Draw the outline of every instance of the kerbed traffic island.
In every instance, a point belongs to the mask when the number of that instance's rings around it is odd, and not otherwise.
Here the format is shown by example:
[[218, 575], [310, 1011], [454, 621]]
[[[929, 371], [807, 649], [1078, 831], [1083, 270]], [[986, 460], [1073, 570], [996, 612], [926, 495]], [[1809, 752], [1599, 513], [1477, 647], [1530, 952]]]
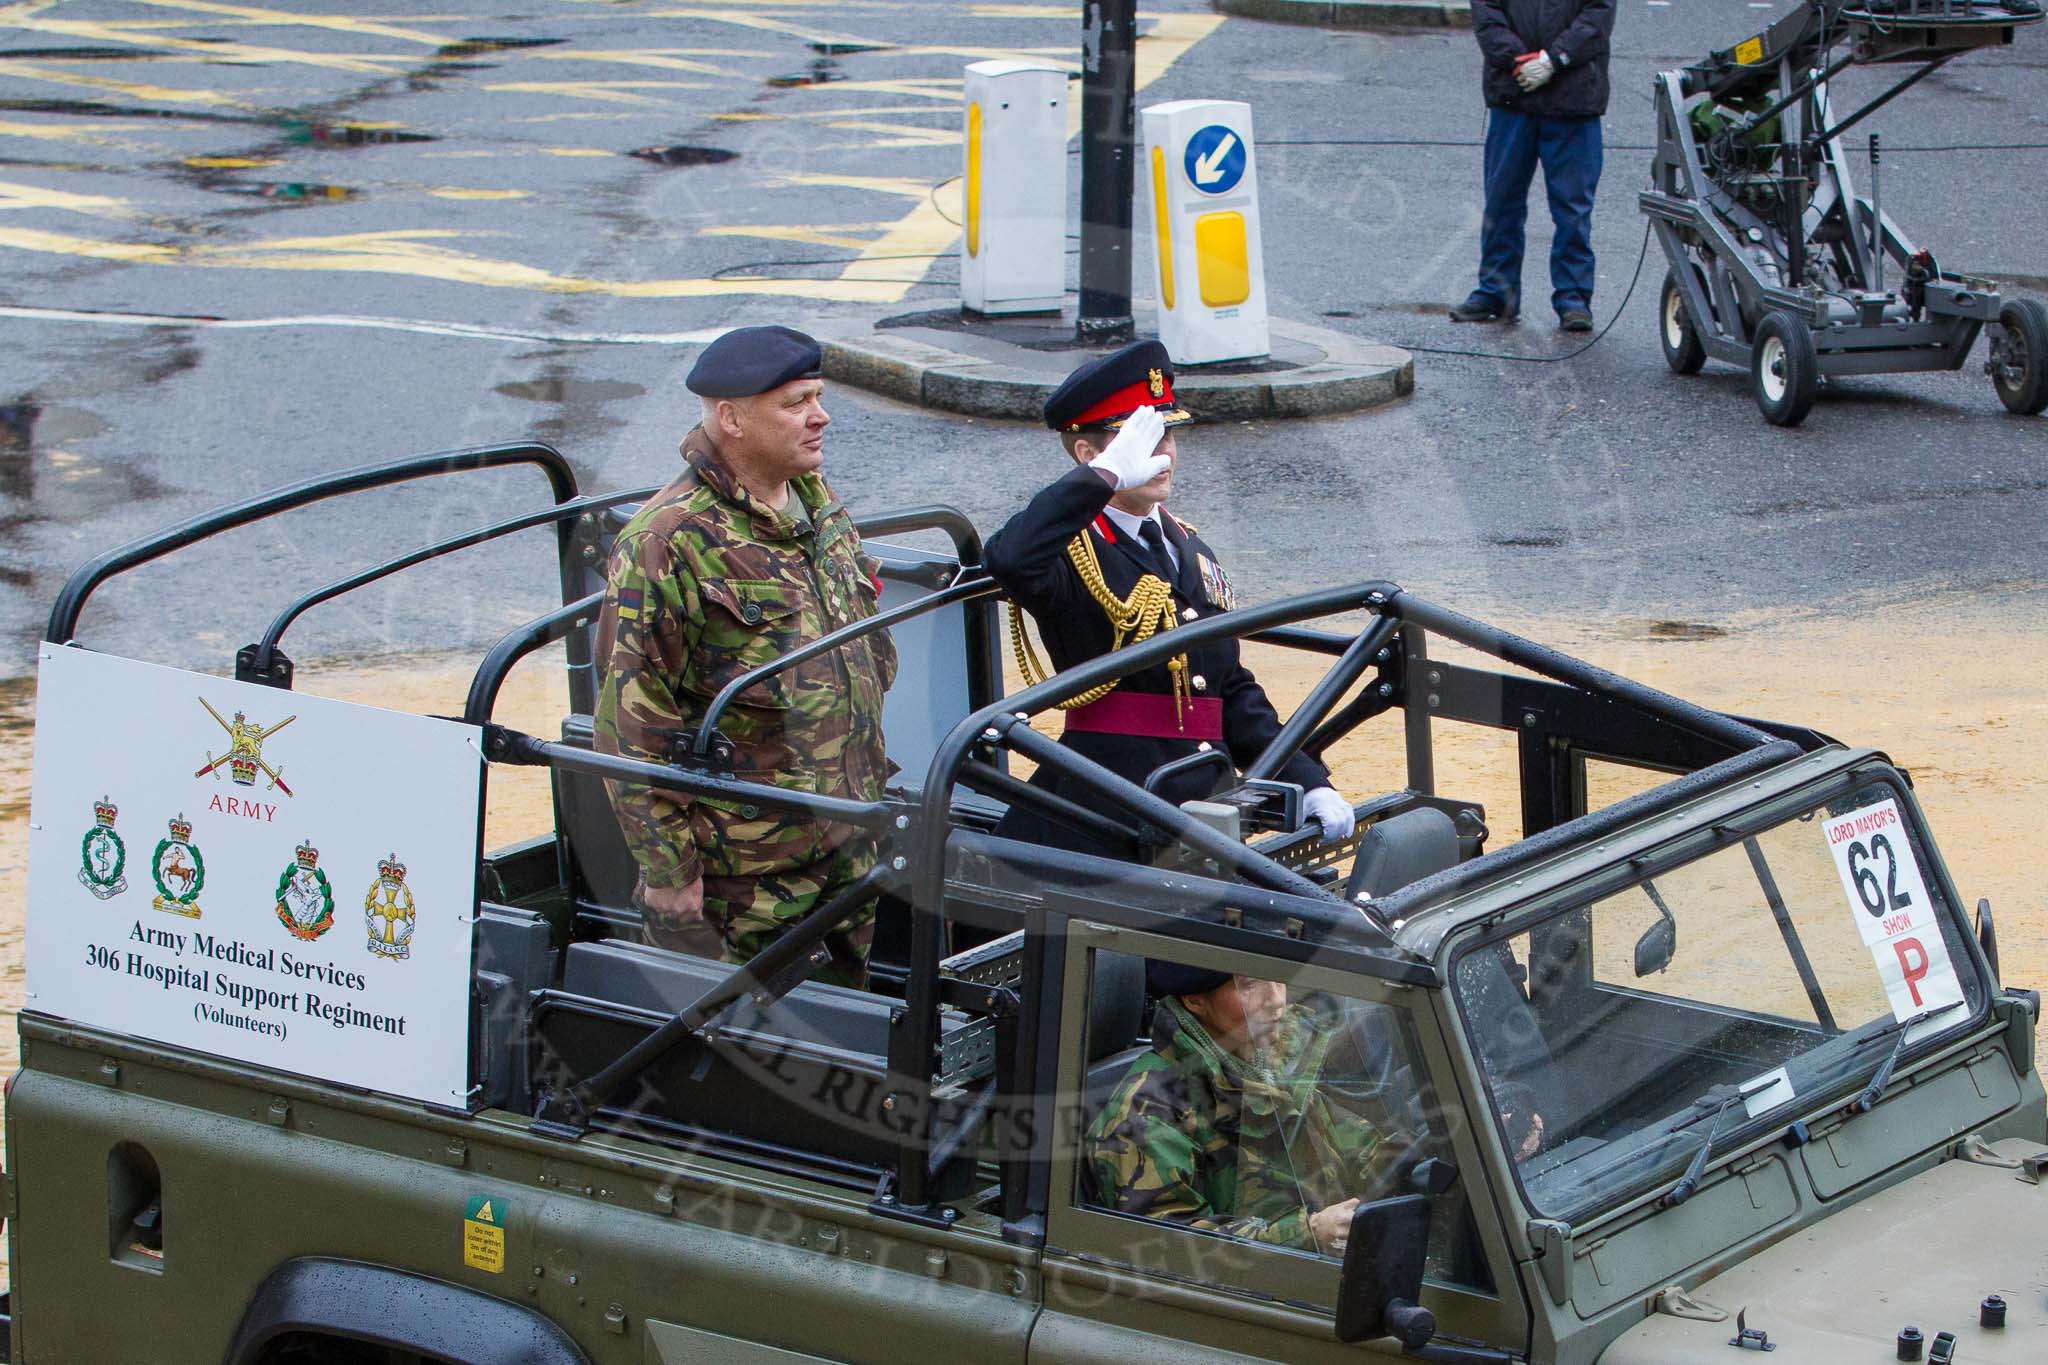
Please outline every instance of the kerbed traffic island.
[[[1117, 348], [1076, 345], [1072, 317], [978, 318], [955, 309], [938, 309], [819, 328], [825, 378], [934, 410], [1036, 422], [1052, 389], [1083, 361]], [[1242, 421], [1319, 416], [1360, 411], [1396, 401], [1414, 390], [1414, 364], [1410, 352], [1311, 325], [1272, 319], [1271, 354], [1264, 359], [1175, 368], [1174, 388], [1183, 403], [1203, 421]], [[1139, 335], [1150, 334], [1140, 319]]]

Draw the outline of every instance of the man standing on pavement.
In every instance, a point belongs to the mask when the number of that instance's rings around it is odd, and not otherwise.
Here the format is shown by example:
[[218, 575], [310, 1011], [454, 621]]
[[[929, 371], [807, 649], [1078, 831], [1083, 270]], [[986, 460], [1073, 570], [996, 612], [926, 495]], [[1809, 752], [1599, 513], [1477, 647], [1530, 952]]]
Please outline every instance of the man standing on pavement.
[[[706, 348], [685, 383], [702, 401], [702, 420], [682, 441], [685, 470], [643, 505], [615, 540], [594, 656], [605, 671], [593, 725], [599, 751], [665, 763], [676, 735], [695, 729], [716, 693], [741, 674], [878, 610], [879, 580], [847, 513], [821, 475], [824, 428], [819, 346], [811, 337], [785, 327], [746, 327], [727, 333]], [[797, 920], [831, 899], [872, 868], [874, 841], [859, 829], [765, 806], [617, 782], [610, 784], [616, 815], [639, 869], [638, 899], [653, 944], [689, 951], [706, 926], [716, 932], [728, 961], [748, 962]], [[870, 635], [749, 688], [724, 715], [719, 728], [734, 747], [734, 776], [746, 781], [859, 800], [879, 799], [889, 769], [882, 732], [883, 696], [897, 668], [894, 647], [885, 633]], [[873, 912], [870, 907], [824, 941], [833, 961], [813, 979], [864, 986]]]
[[[1235, 592], [1213, 551], [1188, 525], [1165, 511], [1177, 464], [1177, 441], [1168, 429], [1194, 420], [1173, 399], [1171, 363], [1161, 343], [1146, 340], [1077, 368], [1048, 399], [1043, 414], [1076, 467], [1039, 493], [986, 544], [985, 565], [1013, 602], [1032, 616], [1058, 671], [1235, 606]], [[1157, 793], [1171, 803], [1208, 796], [1231, 766], [1249, 765], [1279, 733], [1281, 722], [1231, 638], [1200, 646], [1065, 703], [1064, 746], [1137, 784], [1166, 762], [1220, 749], [1229, 762], [1186, 772]], [[1348, 838], [1355, 826], [1354, 809], [1331, 787], [1327, 767], [1298, 752], [1276, 776], [1305, 789], [1304, 817], [1321, 823], [1326, 839]], [[998, 834], [1117, 858], [1134, 854], [1020, 804], [1005, 814]], [[1041, 766], [1031, 784], [1085, 805], [1101, 803]], [[1027, 676], [1039, 671], [1021, 622], [1012, 616], [1013, 648]]]
[[1554, 229], [1551, 257], [1552, 303], [1564, 332], [1589, 332], [1593, 324], [1590, 304], [1595, 282], [1595, 259], [1591, 244], [1591, 216], [1602, 163], [1601, 117], [1607, 109], [1609, 44], [1615, 16], [1614, 0], [1471, 0], [1473, 28], [1483, 57], [1483, 90], [1489, 112], [1484, 156], [1485, 200], [1478, 285], [1449, 315], [1456, 322], [1496, 322], [1518, 315], [1528, 192], [1538, 163], [1542, 166]]

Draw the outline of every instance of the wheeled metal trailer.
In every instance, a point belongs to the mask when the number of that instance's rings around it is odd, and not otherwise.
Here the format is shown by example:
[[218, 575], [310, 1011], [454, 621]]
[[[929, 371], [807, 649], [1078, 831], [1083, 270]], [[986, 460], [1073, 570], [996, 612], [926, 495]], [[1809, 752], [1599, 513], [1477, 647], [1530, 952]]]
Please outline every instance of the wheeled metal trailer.
[[[1753, 395], [1767, 422], [1797, 426], [1814, 403], [1821, 376], [1962, 369], [1981, 330], [1990, 331], [1985, 369], [2006, 409], [2030, 416], [2048, 410], [2048, 308], [2032, 299], [2004, 299], [1992, 281], [1943, 269], [1881, 212], [1879, 138], [1869, 134], [1870, 192], [1858, 195], [1845, 161], [1844, 135], [1891, 99], [1968, 50], [2011, 43], [2017, 30], [2043, 18], [2040, 0], [1813, 0], [1770, 28], [1693, 66], [1659, 73], [1653, 81], [1658, 133], [1651, 188], [1639, 197], [1669, 263], [1658, 315], [1665, 360], [1677, 374], [1697, 373], [1707, 358], [1749, 367]], [[1903, 64], [1916, 68], [1854, 113], [1837, 114], [1828, 81], [1856, 64]]]

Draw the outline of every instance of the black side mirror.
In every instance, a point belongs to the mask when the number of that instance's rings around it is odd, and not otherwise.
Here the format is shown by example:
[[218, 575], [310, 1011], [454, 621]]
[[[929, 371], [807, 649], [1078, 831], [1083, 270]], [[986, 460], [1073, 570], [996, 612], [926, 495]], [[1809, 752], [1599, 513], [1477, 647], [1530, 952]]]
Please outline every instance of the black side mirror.
[[1665, 971], [1675, 954], [1677, 932], [1675, 921], [1664, 919], [1649, 927], [1636, 942], [1634, 949], [1634, 974], [1639, 978]]
[[1640, 936], [1634, 947], [1634, 974], [1638, 978], [1665, 971], [1675, 955], [1677, 930], [1675, 918], [1652, 882], [1645, 881], [1642, 885], [1658, 911], [1661, 918]]
[[1979, 944], [1990, 967], [1994, 980], [2002, 980], [1999, 962], [1996, 928], [1988, 898], [1980, 898], [1977, 908], [1977, 935]]
[[1420, 1349], [1436, 1335], [1435, 1315], [1419, 1304], [1428, 1238], [1429, 1198], [1421, 1194], [1405, 1194], [1359, 1206], [1354, 1216], [1346, 1247], [1335, 1314], [1335, 1335], [1340, 1342], [1350, 1343], [1391, 1335], [1407, 1350]]

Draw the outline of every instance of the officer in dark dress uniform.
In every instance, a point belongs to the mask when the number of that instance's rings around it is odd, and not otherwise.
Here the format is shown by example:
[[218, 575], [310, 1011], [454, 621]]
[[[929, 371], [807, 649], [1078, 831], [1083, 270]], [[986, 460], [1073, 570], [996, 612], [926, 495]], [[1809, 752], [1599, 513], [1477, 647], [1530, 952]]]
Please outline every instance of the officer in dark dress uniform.
[[[1077, 467], [1035, 495], [986, 545], [985, 565], [1013, 602], [1032, 615], [1057, 671], [1235, 606], [1232, 585], [1209, 545], [1162, 506], [1171, 491], [1177, 448], [1169, 429], [1194, 420], [1174, 402], [1171, 364], [1162, 344], [1147, 340], [1081, 366], [1049, 397], [1043, 413]], [[1139, 785], [1163, 763], [1220, 748], [1238, 769], [1252, 762], [1281, 730], [1280, 720], [1231, 638], [1206, 644], [1066, 703], [1063, 745]], [[1352, 807], [1332, 787], [1326, 766], [1298, 752], [1276, 777], [1303, 786], [1305, 816], [1321, 822], [1327, 839], [1348, 837], [1356, 824]], [[1131, 855], [1018, 804], [1007, 813], [997, 833], [1033, 842], [1119, 857]], [[1174, 804], [1211, 795], [1220, 773], [1205, 764], [1168, 782], [1157, 794]], [[1101, 802], [1041, 767], [1031, 782], [1094, 809]], [[1040, 669], [1019, 622], [1012, 625], [1019, 665], [1033, 681]]]

